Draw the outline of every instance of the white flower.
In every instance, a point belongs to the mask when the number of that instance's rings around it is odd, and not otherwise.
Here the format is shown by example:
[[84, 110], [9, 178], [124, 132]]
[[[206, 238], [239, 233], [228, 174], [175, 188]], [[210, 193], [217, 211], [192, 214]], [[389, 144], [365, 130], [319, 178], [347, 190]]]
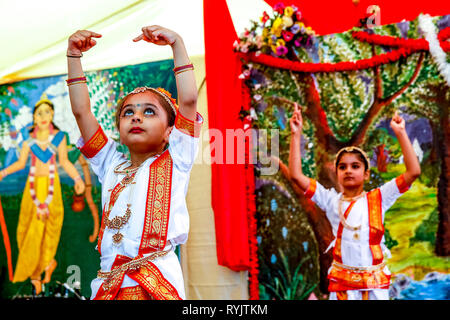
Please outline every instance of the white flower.
[[19, 112], [17, 116], [16, 115], [12, 121], [12, 124], [16, 129], [18, 131], [25, 127], [33, 121], [32, 108], [27, 106], [24, 106], [19, 109]]
[[1, 148], [2, 148], [6, 151], [7, 151], [12, 147], [14, 146], [13, 141], [10, 136], [9, 134], [7, 135], [2, 135], [0, 138], [0, 144]]

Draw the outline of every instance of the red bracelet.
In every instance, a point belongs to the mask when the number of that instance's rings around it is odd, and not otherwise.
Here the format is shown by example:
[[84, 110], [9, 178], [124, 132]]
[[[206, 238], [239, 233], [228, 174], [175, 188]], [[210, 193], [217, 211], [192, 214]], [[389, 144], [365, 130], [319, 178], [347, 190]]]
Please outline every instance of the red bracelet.
[[67, 84], [68, 85], [74, 82], [84, 81], [88, 81], [87, 80], [85, 76], [81, 77], [68, 79], [66, 80]]
[[193, 64], [185, 64], [187, 65], [178, 66], [180, 67], [175, 67], [173, 70], [174, 73], [176, 73], [183, 70], [191, 68], [193, 71], [194, 67]]

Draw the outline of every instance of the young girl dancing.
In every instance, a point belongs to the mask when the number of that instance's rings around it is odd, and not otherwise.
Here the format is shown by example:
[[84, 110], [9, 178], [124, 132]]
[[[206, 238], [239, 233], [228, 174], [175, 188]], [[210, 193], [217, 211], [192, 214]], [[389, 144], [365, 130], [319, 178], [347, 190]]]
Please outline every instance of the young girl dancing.
[[302, 172], [300, 142], [303, 122], [301, 112], [296, 104], [293, 115], [290, 120], [291, 134], [289, 165], [289, 170], [293, 183], [304, 191], [306, 197], [310, 199], [326, 212], [327, 217], [331, 224], [335, 239], [329, 246], [334, 247], [332, 264], [328, 272], [330, 300], [386, 300], [390, 298], [388, 292], [390, 281], [390, 273], [384, 260], [385, 255], [390, 253], [384, 243], [384, 228], [383, 223], [385, 213], [403, 193], [407, 191], [412, 183], [420, 174], [420, 165], [405, 129], [405, 122], [396, 112], [390, 124], [398, 139], [403, 154], [406, 171], [396, 178], [373, 190], [367, 192], [363, 191], [364, 181], [369, 179], [370, 173], [368, 157], [364, 151], [354, 146], [343, 148], [336, 154], [335, 167], [338, 182], [342, 192], [338, 192], [333, 188], [328, 190], [315, 180], [307, 177]]
[[87, 30], [76, 31], [68, 40], [68, 84], [72, 109], [82, 136], [77, 145], [90, 162], [102, 185], [102, 200], [103, 212], [97, 247], [101, 256], [99, 272], [91, 284], [92, 299], [137, 299], [141, 300], [156, 299], [185, 299], [184, 284], [180, 264], [174, 250], [176, 246], [185, 242], [188, 236], [189, 218], [185, 200], [190, 173], [198, 147], [198, 139], [202, 118], [196, 111], [197, 91], [193, 70], [182, 39], [177, 33], [159, 26], [142, 27], [142, 34], [135, 38], [135, 42], [142, 40], [159, 45], [170, 45], [173, 51], [179, 108], [170, 93], [161, 88], [141, 87], [135, 89], [119, 100], [116, 111], [116, 122], [121, 142], [128, 147], [130, 155], [129, 159], [116, 150], [118, 143], [107, 137], [91, 111], [89, 94], [80, 60], [82, 53], [92, 48], [101, 35]]

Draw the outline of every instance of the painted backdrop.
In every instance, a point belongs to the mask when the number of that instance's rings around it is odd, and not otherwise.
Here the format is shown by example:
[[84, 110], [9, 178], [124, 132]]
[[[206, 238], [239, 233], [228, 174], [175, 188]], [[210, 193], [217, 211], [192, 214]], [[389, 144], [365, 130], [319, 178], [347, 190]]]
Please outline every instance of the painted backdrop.
[[[450, 90], [431, 55], [417, 19], [389, 25], [367, 28], [363, 18], [359, 27], [345, 33], [321, 36], [316, 36], [300, 14], [301, 8], [286, 7], [280, 2], [272, 12], [264, 12], [260, 21], [254, 22], [234, 46], [243, 63], [243, 72], [240, 77], [245, 83], [251, 102], [242, 109], [242, 118], [258, 129], [276, 129], [279, 135], [279, 149], [272, 154], [279, 154], [280, 172], [269, 176], [260, 174], [261, 163], [255, 164], [256, 230], [255, 259], [257, 263], [250, 272], [251, 297], [263, 299], [284, 299], [327, 298], [327, 271], [332, 259], [331, 251], [324, 253], [333, 238], [330, 226], [323, 212], [292, 187], [287, 174], [290, 134], [289, 120], [293, 111], [293, 101], [303, 106], [302, 164], [304, 173], [329, 188], [335, 186], [333, 162], [335, 153], [344, 146], [361, 145], [371, 158], [371, 178], [365, 190], [379, 186], [403, 172], [404, 167], [398, 142], [388, 124], [396, 109], [405, 118], [407, 131], [421, 164], [422, 174], [386, 214], [385, 223], [387, 245], [393, 255], [386, 261], [393, 275], [390, 293], [391, 299], [450, 299], [449, 220], [449, 121]], [[448, 52], [450, 16], [431, 18], [442, 47]]]
[[[87, 167], [87, 162], [74, 145], [80, 136], [79, 131], [71, 111], [65, 75], [27, 80], [0, 86], [0, 168], [6, 167], [17, 160], [23, 139], [21, 131], [26, 130], [32, 123], [32, 114], [34, 105], [45, 92], [55, 108], [54, 122], [61, 130], [66, 132], [69, 158], [81, 174], [88, 187], [82, 200], [83, 205], [79, 208], [80, 201], [74, 201], [73, 181], [59, 166], [57, 169], [60, 176], [64, 209], [64, 219], [59, 243], [55, 259], [58, 264], [53, 274], [51, 282], [46, 285], [42, 295], [47, 296], [64, 295], [65, 291], [61, 285], [65, 283], [72, 287], [78, 281], [81, 286], [81, 294], [85, 297], [91, 296], [90, 281], [94, 278], [99, 267], [99, 254], [95, 249], [101, 211], [101, 187], [96, 177]], [[172, 75], [173, 59], [156, 62], [90, 72], [86, 72], [91, 99], [92, 110], [108, 136], [118, 140], [118, 133], [114, 124], [115, 103], [120, 96], [138, 86], [164, 87], [176, 97], [176, 84]], [[8, 256], [10, 256], [10, 268], [15, 269], [18, 252], [16, 236], [22, 194], [31, 163], [27, 163], [26, 168], [3, 179], [0, 183], [0, 195], [7, 235], [2, 233], [3, 240], [0, 246], [0, 298], [18, 298], [31, 295], [32, 287], [30, 280], [14, 283], [9, 279]], [[4, 245], [9, 237], [10, 255]]]

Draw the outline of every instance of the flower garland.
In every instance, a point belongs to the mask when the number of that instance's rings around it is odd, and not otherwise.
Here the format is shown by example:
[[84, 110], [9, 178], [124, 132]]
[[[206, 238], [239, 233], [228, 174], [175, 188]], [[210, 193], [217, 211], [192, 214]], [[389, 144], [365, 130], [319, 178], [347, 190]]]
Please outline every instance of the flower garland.
[[[362, 31], [357, 31], [352, 33], [352, 36], [356, 39], [360, 41], [382, 46], [392, 47], [396, 47], [414, 50], [415, 51], [425, 50], [429, 50], [429, 45], [427, 39], [404, 39], [391, 36], [372, 34]], [[441, 43], [440, 44], [445, 51], [450, 51], [450, 43], [445, 41], [450, 37], [450, 26], [440, 31], [438, 38]]]
[[48, 216], [49, 212], [49, 206], [53, 198], [54, 191], [55, 169], [55, 155], [51, 156], [49, 167], [49, 183], [48, 192], [46, 200], [42, 204], [37, 198], [35, 186], [36, 159], [36, 155], [32, 154], [32, 157], [29, 178], [30, 190], [30, 194], [34, 204], [36, 205], [37, 209], [38, 217], [42, 214]]
[[[56, 167], [56, 163], [54, 150], [51, 147], [50, 150], [53, 154], [49, 161], [49, 183], [47, 196], [46, 200], [42, 203], [37, 198], [35, 184], [36, 161], [37, 158], [32, 152], [31, 157], [31, 165], [29, 175], [30, 194], [33, 202], [36, 205], [38, 218], [42, 215], [48, 217], [49, 213], [49, 206], [53, 198], [54, 190], [54, 184]], [[49, 140], [50, 142], [54, 131], [53, 125], [50, 125], [50, 135]], [[38, 128], [36, 128], [32, 135], [33, 139], [36, 140]]]
[[[398, 48], [386, 53], [377, 55], [370, 58], [356, 61], [349, 61], [334, 63], [318, 63], [300, 62], [274, 57], [270, 55], [254, 53], [244, 54], [240, 53], [240, 57], [245, 60], [266, 65], [272, 67], [300, 72], [306, 72], [310, 73], [325, 72], [351, 71], [372, 68], [380, 65], [394, 62], [398, 60], [402, 57], [406, 57], [415, 52], [423, 51], [427, 51], [430, 47], [425, 39], [402, 39], [390, 36], [381, 36], [359, 31], [352, 34], [357, 40], [373, 44]], [[438, 37], [441, 41], [441, 50], [446, 52], [450, 51], [450, 43], [443, 41], [450, 37], [450, 27], [441, 31]], [[246, 72], [240, 76], [246, 78], [250, 76], [250, 72]]]
[[[419, 27], [425, 35], [425, 38], [429, 45], [429, 49], [430, 53], [434, 60], [437, 65], [439, 71], [447, 83], [448, 86], [450, 86], [450, 65], [447, 61], [447, 56], [442, 47], [438, 37], [436, 33], [435, 27], [430, 16], [421, 14], [419, 17]], [[450, 34], [450, 32], [446, 31], [445, 35]], [[450, 45], [450, 43], [445, 43], [446, 45]], [[443, 38], [443, 36], [440, 37]]]
[[310, 73], [327, 72], [349, 71], [366, 69], [385, 64], [397, 61], [402, 57], [407, 57], [415, 51], [411, 49], [407, 49], [401, 48], [387, 53], [375, 56], [371, 58], [355, 61], [332, 63], [320, 63], [296, 62], [285, 59], [278, 58], [263, 54], [257, 55], [254, 53], [247, 55], [240, 55], [245, 60], [265, 65], [276, 68], [290, 70], [297, 72], [306, 72]]
[[246, 53], [253, 51], [266, 54], [272, 54], [281, 57], [286, 57], [289, 53], [296, 56], [295, 49], [302, 47], [306, 47], [312, 44], [313, 38], [315, 34], [311, 27], [305, 25], [301, 12], [295, 5], [286, 6], [282, 3], [278, 3], [273, 8], [273, 18], [265, 10], [259, 22], [252, 22], [252, 28], [248, 29], [240, 36], [239, 40], [234, 43], [234, 49], [238, 52]]

